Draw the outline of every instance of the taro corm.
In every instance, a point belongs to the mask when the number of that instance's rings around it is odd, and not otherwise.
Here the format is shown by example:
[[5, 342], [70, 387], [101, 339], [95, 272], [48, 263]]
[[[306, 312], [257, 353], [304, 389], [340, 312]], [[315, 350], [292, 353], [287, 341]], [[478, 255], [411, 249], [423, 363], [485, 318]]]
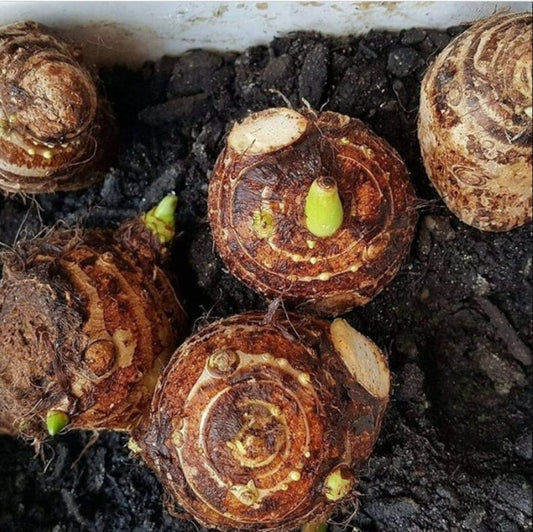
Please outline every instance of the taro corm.
[[115, 230], [53, 231], [43, 237], [20, 242], [2, 254], [3, 274], [0, 292], [0, 431], [41, 442], [49, 434], [53, 436], [65, 428], [131, 430], [150, 400], [159, 373], [185, 333], [185, 314], [167, 275], [161, 267], [168, 252], [167, 246], [174, 234], [175, 196], [167, 196], [155, 207], [142, 216], [123, 224]]

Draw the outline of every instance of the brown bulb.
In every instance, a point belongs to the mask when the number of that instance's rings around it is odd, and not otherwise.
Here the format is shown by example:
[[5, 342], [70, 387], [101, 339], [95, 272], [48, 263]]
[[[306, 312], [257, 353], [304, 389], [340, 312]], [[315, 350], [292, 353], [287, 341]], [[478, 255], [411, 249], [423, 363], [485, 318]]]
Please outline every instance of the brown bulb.
[[10, 192], [38, 193], [85, 188], [100, 178], [112, 155], [115, 133], [114, 123], [108, 104], [98, 93], [94, 75], [81, 63], [76, 50], [47, 33], [43, 27], [31, 21], [0, 27], [0, 188]]
[[184, 336], [186, 317], [167, 276], [160, 266], [165, 250], [153, 232], [138, 218], [121, 226], [117, 231], [53, 232], [45, 237], [18, 243], [13, 250], [2, 253], [3, 276], [0, 289], [0, 430], [39, 441], [48, 433], [53, 435], [66, 425], [70, 428], [130, 430], [149, 403], [159, 374], [173, 351]]
[[328, 517], [339, 503], [355, 500], [357, 479], [377, 439], [390, 391], [390, 379], [386, 359], [375, 344], [340, 319], [332, 323], [303, 315], [278, 313], [268, 325], [263, 314], [249, 313], [224, 319], [205, 328], [188, 339], [174, 354], [156, 388], [149, 414], [133, 433], [142, 456], [157, 474], [169, 495], [204, 526], [221, 530], [287, 530]]
[[209, 192], [209, 216], [216, 247], [231, 273], [252, 288], [270, 298], [278, 297], [325, 315], [339, 315], [358, 305], [365, 305], [391, 281], [408, 251], [417, 219], [414, 194], [405, 165], [392, 147], [358, 120], [337, 113], [275, 108], [253, 114], [232, 129], [212, 173]]
[[92, 80], [80, 66], [55, 60], [42, 53], [37, 62], [33, 61], [25, 75], [18, 80], [9, 80], [10, 84], [16, 82], [21, 91], [10, 98], [11, 106], [8, 112], [15, 117], [20, 129], [25, 131], [28, 138], [44, 143], [55, 143], [59, 140], [66, 141], [76, 137], [84, 130], [88, 128], [94, 119], [97, 107], [97, 99], [96, 88]]
[[477, 22], [454, 40], [442, 51], [428, 70], [422, 83], [418, 130], [418, 135], [425, 166], [428, 176], [450, 210], [464, 222], [479, 229], [489, 231], [506, 231], [522, 225], [532, 219], [532, 17], [531, 13], [498, 14]]

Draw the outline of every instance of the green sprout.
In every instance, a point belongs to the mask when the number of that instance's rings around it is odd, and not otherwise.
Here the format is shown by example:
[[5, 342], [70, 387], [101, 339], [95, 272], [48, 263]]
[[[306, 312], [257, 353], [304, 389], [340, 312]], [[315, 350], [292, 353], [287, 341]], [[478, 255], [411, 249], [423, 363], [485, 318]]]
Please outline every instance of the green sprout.
[[62, 411], [58, 410], [51, 410], [47, 412], [46, 420], [46, 424], [47, 430], [50, 436], [54, 436], [62, 430], [69, 424], [70, 420], [68, 414]]
[[175, 211], [178, 200], [177, 196], [173, 195], [168, 195], [162, 199], [159, 204], [150, 210], [142, 216], [144, 223], [159, 239], [164, 244], [169, 242], [175, 237]]
[[354, 481], [354, 477], [346, 466], [341, 465], [333, 470], [327, 477], [324, 484], [324, 493], [327, 499], [331, 501], [338, 501], [347, 495], [353, 487]]
[[318, 178], [311, 184], [306, 198], [305, 207], [305, 220], [307, 229], [314, 235], [318, 237], [330, 237], [341, 227], [343, 220], [343, 210], [336, 183], [333, 178], [324, 176]]

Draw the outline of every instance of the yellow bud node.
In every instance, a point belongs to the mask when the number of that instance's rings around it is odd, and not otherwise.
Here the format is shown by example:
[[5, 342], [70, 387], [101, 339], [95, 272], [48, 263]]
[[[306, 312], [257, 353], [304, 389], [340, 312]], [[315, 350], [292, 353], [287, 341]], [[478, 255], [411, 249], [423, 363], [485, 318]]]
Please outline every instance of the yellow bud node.
[[245, 485], [237, 485], [231, 488], [231, 491], [236, 498], [243, 504], [247, 506], [252, 506], [256, 504], [260, 499], [260, 495], [252, 479]]
[[175, 429], [171, 437], [173, 445], [178, 449], [182, 447], [184, 443], [184, 436], [181, 430], [179, 429]]
[[272, 214], [265, 210], [261, 209], [254, 212], [252, 218], [252, 228], [255, 234], [260, 238], [268, 238], [274, 234], [275, 227], [274, 226], [274, 219]]
[[311, 378], [309, 374], [310, 373], [303, 372], [299, 374], [297, 378], [299, 383], [304, 386], [306, 386], [311, 383]]
[[141, 448], [136, 441], [132, 438], [131, 437], [128, 441], [127, 446], [130, 451], [136, 454], [140, 453], [142, 450]]
[[289, 477], [291, 481], [296, 481], [300, 480], [301, 476], [301, 475], [298, 471], [294, 470], [289, 473]]
[[234, 350], [218, 349], [207, 359], [207, 367], [209, 371], [213, 376], [218, 377], [228, 376], [236, 369], [240, 361], [239, 356]]

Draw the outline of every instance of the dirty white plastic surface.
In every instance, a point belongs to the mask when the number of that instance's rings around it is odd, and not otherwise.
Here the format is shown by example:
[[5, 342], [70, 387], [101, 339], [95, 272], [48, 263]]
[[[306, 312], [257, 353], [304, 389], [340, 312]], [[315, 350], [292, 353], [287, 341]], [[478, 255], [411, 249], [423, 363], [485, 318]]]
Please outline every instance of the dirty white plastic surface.
[[86, 58], [100, 64], [121, 62], [132, 66], [148, 59], [155, 59], [164, 54], [179, 54], [189, 49], [202, 47], [220, 50], [241, 50], [251, 45], [268, 43], [273, 37], [299, 30], [313, 30], [335, 35], [360, 34], [372, 28], [395, 30], [419, 26], [425, 27], [444, 28], [483, 17], [500, 10], [522, 11], [531, 10], [530, 2], [328, 2], [199, 2], [0, 2], [0, 25], [23, 20], [35, 20], [58, 30], [60, 34], [77, 42], [83, 42]]

